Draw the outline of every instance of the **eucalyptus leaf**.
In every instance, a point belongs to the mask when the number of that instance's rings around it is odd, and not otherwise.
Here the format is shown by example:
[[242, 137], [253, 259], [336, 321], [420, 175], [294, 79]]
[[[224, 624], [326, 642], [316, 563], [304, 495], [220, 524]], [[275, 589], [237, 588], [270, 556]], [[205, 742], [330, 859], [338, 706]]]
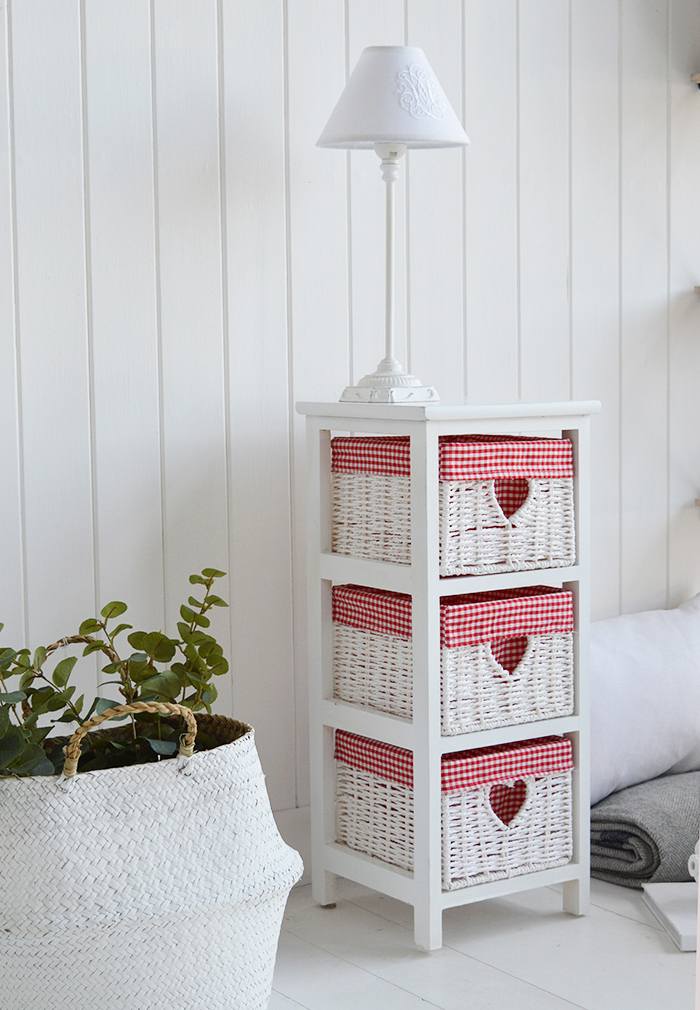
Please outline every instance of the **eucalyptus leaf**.
[[140, 651], [147, 651], [146, 646], [146, 642], [147, 636], [145, 632], [141, 631], [135, 631], [127, 637], [127, 640], [132, 647]]
[[199, 648], [203, 644], [210, 643], [214, 643], [215, 639], [210, 635], [205, 632], [196, 629], [190, 636], [190, 643]]
[[77, 657], [67, 657], [59, 662], [52, 673], [52, 682], [58, 687], [64, 687], [69, 679], [71, 672], [77, 661]]
[[[31, 742], [38, 744], [50, 734], [52, 730], [52, 726], [46, 726], [33, 729], [31, 730], [30, 737]], [[24, 724], [27, 728], [28, 721]]]
[[25, 738], [21, 730], [17, 727], [11, 726], [0, 739], [0, 768], [5, 768], [20, 755], [24, 751], [26, 744]]
[[144, 681], [141, 685], [142, 691], [153, 692], [158, 695], [163, 695], [166, 699], [171, 700], [175, 699], [181, 690], [180, 680], [177, 675], [168, 670]]
[[27, 699], [27, 694], [21, 690], [0, 694], [0, 705], [15, 705]]
[[[218, 569], [203, 569], [201, 574], [189, 576], [190, 585], [206, 587], [203, 601], [191, 595], [180, 610], [176, 637], [171, 638], [162, 631], [133, 631], [133, 625], [116, 621], [127, 609], [125, 602], [113, 601], [101, 609], [101, 618], [91, 617], [80, 624], [79, 635], [95, 639], [84, 643], [82, 657], [114, 651], [114, 658], [103, 667], [109, 692], [124, 696], [118, 702], [98, 695], [83, 716], [84, 694], [71, 704], [76, 687], [67, 685], [78, 659], [70, 656], [56, 663], [48, 684], [42, 673], [48, 650], [41, 645], [31, 654], [29, 649], [0, 649], [0, 677], [19, 676], [19, 690], [0, 695], [0, 775], [53, 774], [62, 767], [64, 758], [59, 746], [46, 755], [40, 745], [57, 724], [70, 725], [124, 704], [127, 699], [174, 701], [188, 691], [186, 703], [194, 711], [209, 710], [218, 693], [210, 682], [212, 677], [229, 669], [222, 648], [208, 631], [210, 620], [204, 615], [214, 606], [227, 607], [226, 601], [210, 592], [214, 580], [226, 574]], [[180, 730], [174, 726], [179, 720], [163, 720], [158, 713], [139, 713], [134, 721], [139, 737], [126, 732], [118, 743], [110, 734], [96, 734], [84, 741], [80, 769], [117, 767], [175, 754]], [[115, 639], [124, 633], [134, 652], [128, 659], [116, 655]], [[26, 701], [24, 711], [14, 710], [22, 720], [21, 726], [12, 726], [10, 707]], [[199, 733], [198, 737], [203, 750], [217, 745]], [[48, 712], [56, 714], [49, 725], [38, 726]], [[107, 635], [107, 623], [114, 620], [116, 627]]]
[[229, 604], [219, 597], [214, 595], [210, 595], [207, 599], [208, 604], [215, 606], [220, 607], [228, 608]]
[[121, 623], [110, 633], [110, 637], [113, 639], [124, 631], [133, 628], [131, 624]]
[[56, 771], [52, 762], [45, 755], [43, 759], [39, 764], [34, 766], [31, 772], [32, 776], [48, 776], [55, 775]]
[[79, 635], [84, 636], [89, 635], [102, 630], [102, 624], [93, 617], [82, 622], [79, 628]]
[[101, 610], [101, 614], [105, 621], [122, 615], [128, 608], [125, 603], [118, 601], [110, 602]]
[[49, 712], [53, 712], [63, 708], [65, 704], [65, 700], [61, 695], [61, 693], [56, 692], [45, 704], [45, 710]]
[[70, 723], [78, 721], [76, 716], [74, 715], [72, 711], [69, 710], [65, 712], [57, 719], [51, 721], [55, 724], [58, 723]]
[[[95, 702], [94, 711], [95, 715], [100, 715], [107, 710], [118, 707], [124, 703], [124, 700], [116, 702], [106, 698], [98, 697]], [[113, 717], [110, 721], [117, 722], [129, 718], [128, 714]]]
[[82, 654], [83, 656], [87, 656], [91, 654], [102, 650], [106, 647], [107, 643], [102, 640], [95, 640], [95, 641], [88, 643], [85, 647]]
[[150, 738], [147, 738], [149, 744], [154, 752], [161, 755], [171, 756], [177, 751], [178, 747], [177, 742], [169, 740], [162, 740]]
[[22, 674], [19, 684], [20, 690], [30, 687], [33, 682], [35, 678], [35, 671], [29, 670]]
[[48, 760], [42, 747], [35, 743], [28, 743], [23, 749], [21, 755], [12, 762], [9, 767], [14, 774], [21, 775], [28, 775], [41, 774], [43, 773], [35, 770], [46, 761], [51, 770], [42, 774], [53, 774], [53, 766]]
[[163, 636], [153, 653], [153, 657], [156, 662], [165, 663], [169, 663], [174, 656], [177, 650], [177, 643]]
[[15, 658], [17, 654], [15, 651], [10, 648], [4, 648], [0, 653], [0, 669], [7, 670]]

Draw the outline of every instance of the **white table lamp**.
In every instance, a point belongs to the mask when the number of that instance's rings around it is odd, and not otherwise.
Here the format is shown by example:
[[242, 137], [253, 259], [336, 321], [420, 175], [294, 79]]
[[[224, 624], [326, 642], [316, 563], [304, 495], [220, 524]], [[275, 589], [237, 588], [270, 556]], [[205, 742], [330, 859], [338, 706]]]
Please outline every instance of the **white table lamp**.
[[423, 386], [418, 378], [406, 372], [394, 355], [394, 184], [398, 176], [399, 162], [408, 147], [429, 148], [466, 146], [469, 139], [437, 81], [422, 49], [408, 46], [372, 46], [364, 50], [317, 143], [318, 147], [374, 149], [381, 160], [381, 168], [386, 187], [386, 334], [385, 356], [375, 371], [361, 379], [357, 386], [346, 387], [340, 401], [394, 403], [438, 401], [439, 397], [432, 387]]

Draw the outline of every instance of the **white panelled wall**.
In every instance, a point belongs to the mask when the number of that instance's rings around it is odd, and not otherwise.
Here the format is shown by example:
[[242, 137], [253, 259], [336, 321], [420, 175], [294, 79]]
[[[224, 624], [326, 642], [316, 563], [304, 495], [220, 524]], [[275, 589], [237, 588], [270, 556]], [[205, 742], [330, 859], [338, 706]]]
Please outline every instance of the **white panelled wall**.
[[[210, 565], [226, 570], [230, 611], [217, 613], [217, 630], [235, 669], [218, 707], [254, 724], [274, 809], [290, 811], [308, 804], [304, 641], [303, 422], [293, 411], [296, 400], [336, 400], [344, 387], [375, 367], [383, 346], [383, 185], [374, 153], [319, 150], [313, 145], [365, 45], [407, 43], [422, 46], [473, 142], [466, 150], [410, 152], [398, 188], [398, 355], [449, 403], [600, 398], [604, 407], [593, 427], [593, 617], [677, 605], [700, 587], [700, 309], [700, 91], [689, 80], [700, 68], [700, 8], [695, 0], [142, 0], [1, 0], [0, 5], [0, 475], [0, 647], [52, 643], [113, 598], [125, 600], [135, 626], [173, 631], [190, 573]], [[82, 675], [91, 694], [99, 678], [96, 666]]]

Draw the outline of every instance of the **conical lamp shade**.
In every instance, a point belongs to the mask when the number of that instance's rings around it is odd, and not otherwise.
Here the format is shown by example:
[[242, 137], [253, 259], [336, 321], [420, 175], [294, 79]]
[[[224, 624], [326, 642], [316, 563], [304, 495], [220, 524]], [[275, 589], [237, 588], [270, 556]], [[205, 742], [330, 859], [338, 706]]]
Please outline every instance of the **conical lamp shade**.
[[435, 77], [422, 49], [408, 46], [372, 46], [364, 50], [316, 146], [332, 148], [373, 148], [376, 143], [394, 143], [423, 148], [462, 146], [469, 144], [469, 139]]

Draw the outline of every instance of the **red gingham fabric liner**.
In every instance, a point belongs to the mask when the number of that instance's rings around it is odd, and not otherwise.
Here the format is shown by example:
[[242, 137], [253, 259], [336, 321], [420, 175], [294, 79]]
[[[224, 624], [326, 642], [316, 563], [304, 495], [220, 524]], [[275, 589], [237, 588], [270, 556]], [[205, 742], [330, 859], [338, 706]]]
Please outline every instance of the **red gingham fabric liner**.
[[[440, 438], [439, 479], [448, 481], [485, 480], [500, 478], [573, 478], [573, 463], [571, 443], [569, 439], [548, 439], [517, 436], [498, 436], [470, 435], [466, 436], [444, 436]], [[392, 476], [410, 476], [410, 442], [408, 436], [362, 437], [341, 436], [332, 439], [332, 471], [344, 473], [369, 473]]]
[[[441, 792], [456, 792], [482, 785], [489, 785], [570, 770], [573, 766], [572, 745], [567, 738], [554, 736], [443, 755], [441, 765]], [[347, 765], [367, 771], [380, 777], [413, 788], [413, 755], [410, 751], [339, 730], [335, 734], [335, 758]]]
[[491, 650], [494, 660], [503, 668], [512, 674], [519, 664], [523, 656], [529, 640], [526, 636], [498, 640], [491, 643]]
[[494, 479], [494, 494], [506, 518], [510, 518], [524, 503], [528, 497], [530, 488], [529, 481], [524, 478], [511, 478], [507, 479]]
[[[441, 646], [449, 648], [535, 634], [573, 631], [573, 597], [571, 592], [542, 586], [536, 586], [443, 598], [440, 605]], [[342, 585], [333, 588], [333, 620], [341, 624], [395, 637], [411, 638], [411, 596], [352, 585]]]
[[510, 823], [520, 810], [527, 797], [527, 789], [524, 782], [518, 781], [511, 786], [500, 784], [496, 784], [491, 787], [489, 798], [489, 802], [492, 808], [501, 821], [506, 825]]
[[538, 586], [515, 590], [506, 590], [452, 597], [447, 604], [444, 597], [441, 603], [441, 646], [450, 648], [527, 635], [573, 631], [573, 594], [568, 591]]
[[333, 604], [333, 621], [343, 625], [370, 631], [395, 637], [410, 639], [412, 624], [412, 600], [410, 595], [352, 585], [333, 586], [332, 596]]

